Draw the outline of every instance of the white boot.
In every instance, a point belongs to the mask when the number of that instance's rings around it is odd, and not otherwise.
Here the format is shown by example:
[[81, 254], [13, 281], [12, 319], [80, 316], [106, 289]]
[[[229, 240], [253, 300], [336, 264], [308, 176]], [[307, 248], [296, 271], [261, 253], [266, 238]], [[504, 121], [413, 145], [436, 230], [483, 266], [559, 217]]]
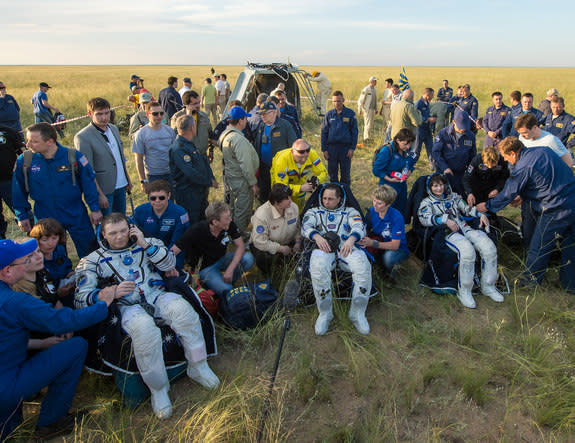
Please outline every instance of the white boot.
[[191, 379], [197, 382], [203, 386], [209, 389], [214, 389], [218, 387], [220, 383], [218, 378], [208, 365], [206, 360], [202, 360], [202, 361], [194, 363], [188, 363], [187, 374]]
[[169, 390], [169, 384], [160, 390], [150, 389], [151, 395], [151, 403], [153, 411], [159, 419], [165, 419], [171, 416], [172, 412], [172, 405], [168, 394]]
[[316, 303], [319, 313], [318, 317], [315, 324], [315, 333], [320, 336], [325, 335], [329, 327], [330, 322], [333, 318], [332, 303], [332, 297], [330, 292], [324, 298], [320, 298], [316, 297]]
[[476, 308], [476, 304], [474, 299], [472, 295], [473, 279], [474, 275], [474, 262], [468, 262], [461, 260], [459, 268], [459, 276], [458, 289], [457, 296], [463, 306], [471, 309]]
[[365, 312], [369, 301], [369, 297], [363, 296], [355, 296], [352, 300], [348, 316], [360, 334], [365, 335], [369, 334], [370, 330], [369, 324], [365, 316]]
[[482, 260], [481, 290], [482, 294], [489, 297], [496, 302], [503, 302], [504, 298], [502, 294], [497, 290], [495, 284], [497, 280], [497, 260]]

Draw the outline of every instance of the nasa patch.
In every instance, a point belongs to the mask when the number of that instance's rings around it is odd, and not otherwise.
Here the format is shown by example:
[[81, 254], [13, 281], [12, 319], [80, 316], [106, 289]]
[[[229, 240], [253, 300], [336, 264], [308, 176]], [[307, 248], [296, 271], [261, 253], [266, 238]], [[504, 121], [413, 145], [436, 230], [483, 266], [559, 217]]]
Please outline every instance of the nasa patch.
[[261, 234], [265, 232], [265, 229], [263, 225], [258, 225], [256, 228], [256, 232], [259, 234]]

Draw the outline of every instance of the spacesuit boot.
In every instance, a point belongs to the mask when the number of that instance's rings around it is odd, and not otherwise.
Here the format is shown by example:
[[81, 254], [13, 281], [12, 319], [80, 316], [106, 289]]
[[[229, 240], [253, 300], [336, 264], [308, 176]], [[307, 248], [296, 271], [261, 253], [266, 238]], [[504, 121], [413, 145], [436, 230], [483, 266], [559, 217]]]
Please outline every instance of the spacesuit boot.
[[483, 260], [482, 263], [481, 286], [481, 291], [483, 295], [487, 296], [496, 302], [503, 302], [504, 298], [502, 294], [497, 290], [495, 285], [497, 278], [497, 264], [496, 260]]
[[152, 408], [156, 416], [160, 419], [165, 419], [171, 416], [172, 412], [172, 405], [168, 394], [169, 390], [169, 383], [162, 388], [158, 390], [150, 388], [151, 396], [151, 402]]
[[457, 296], [463, 306], [471, 309], [476, 308], [476, 303], [472, 295], [473, 282], [474, 272], [474, 262], [461, 261], [459, 268], [459, 286]]
[[187, 372], [188, 377], [197, 382], [203, 386], [209, 389], [214, 389], [218, 387], [220, 383], [218, 378], [208, 365], [207, 360], [203, 360], [198, 362], [192, 363], [190, 362], [188, 363]]
[[365, 316], [365, 312], [369, 301], [369, 297], [363, 296], [357, 296], [352, 298], [350, 309], [348, 316], [352, 322], [359, 333], [363, 335], [367, 335], [370, 331], [370, 327], [368, 322]]
[[319, 313], [318, 317], [315, 324], [315, 333], [320, 336], [325, 334], [327, 332], [330, 323], [333, 318], [332, 301], [331, 291], [326, 294], [322, 292], [323, 298], [321, 295], [320, 297], [316, 296], [316, 303]]

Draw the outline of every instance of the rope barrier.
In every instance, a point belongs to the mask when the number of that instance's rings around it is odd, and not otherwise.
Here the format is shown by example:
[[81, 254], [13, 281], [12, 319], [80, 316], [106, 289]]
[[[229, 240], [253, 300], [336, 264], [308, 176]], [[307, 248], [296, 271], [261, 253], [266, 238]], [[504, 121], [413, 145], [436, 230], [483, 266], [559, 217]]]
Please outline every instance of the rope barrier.
[[[57, 126], [71, 122], [91, 117], [87, 114], [85, 115], [84, 115], [68, 119], [52, 123], [51, 126]], [[132, 107], [132, 105], [119, 105], [114, 107], [110, 108], [110, 110], [115, 110], [121, 108]]]

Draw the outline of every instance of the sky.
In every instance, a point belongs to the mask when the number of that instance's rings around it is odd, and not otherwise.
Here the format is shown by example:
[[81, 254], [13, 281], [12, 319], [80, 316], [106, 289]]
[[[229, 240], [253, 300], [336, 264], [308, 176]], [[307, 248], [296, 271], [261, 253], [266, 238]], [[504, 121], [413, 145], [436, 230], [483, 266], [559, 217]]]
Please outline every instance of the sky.
[[575, 1], [489, 0], [478, 1], [416, 0], [405, 2], [331, 0], [212, 1], [182, 0], [1, 0], [2, 12], [0, 64], [17, 65], [23, 64], [152, 65], [243, 65], [248, 61], [265, 63], [290, 61], [298, 65], [435, 66], [510, 66], [575, 67]]

